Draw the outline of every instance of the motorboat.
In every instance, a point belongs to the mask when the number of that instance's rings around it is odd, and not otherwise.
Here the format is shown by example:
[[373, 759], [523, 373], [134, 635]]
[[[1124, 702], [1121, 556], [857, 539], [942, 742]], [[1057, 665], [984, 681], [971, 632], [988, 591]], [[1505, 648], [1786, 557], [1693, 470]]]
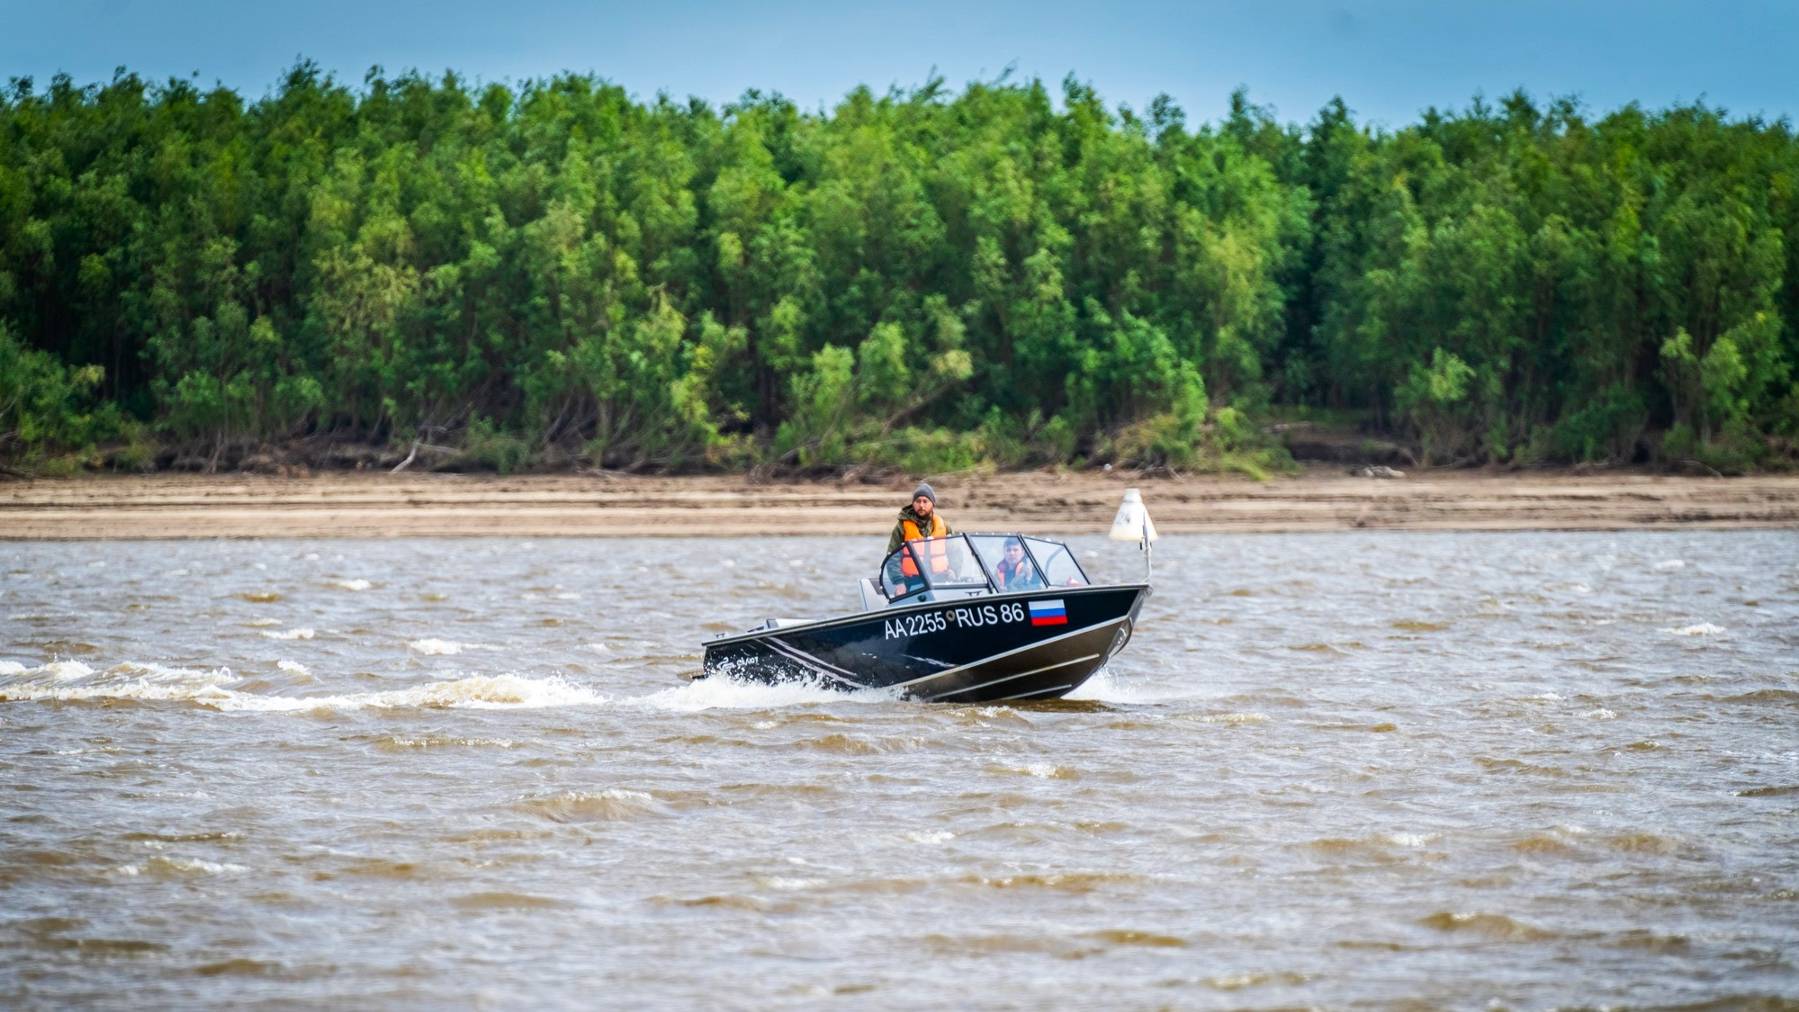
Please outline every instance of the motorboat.
[[1081, 685], [1129, 643], [1141, 606], [1151, 592], [1148, 583], [1093, 584], [1066, 543], [1022, 534], [959, 534], [908, 542], [888, 556], [875, 576], [858, 580], [861, 612], [816, 620], [772, 618], [743, 633], [721, 635], [705, 643], [702, 678], [719, 677], [773, 683], [803, 681], [846, 690], [887, 689], [918, 700], [958, 703], [1058, 698]]

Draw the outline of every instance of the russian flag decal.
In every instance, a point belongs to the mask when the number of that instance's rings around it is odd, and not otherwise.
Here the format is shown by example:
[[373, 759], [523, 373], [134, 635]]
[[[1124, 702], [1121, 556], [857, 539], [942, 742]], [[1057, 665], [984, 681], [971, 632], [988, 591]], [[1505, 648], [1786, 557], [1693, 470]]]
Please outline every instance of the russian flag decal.
[[1053, 600], [1031, 601], [1028, 605], [1031, 626], [1042, 626], [1067, 624], [1067, 615], [1062, 598]]

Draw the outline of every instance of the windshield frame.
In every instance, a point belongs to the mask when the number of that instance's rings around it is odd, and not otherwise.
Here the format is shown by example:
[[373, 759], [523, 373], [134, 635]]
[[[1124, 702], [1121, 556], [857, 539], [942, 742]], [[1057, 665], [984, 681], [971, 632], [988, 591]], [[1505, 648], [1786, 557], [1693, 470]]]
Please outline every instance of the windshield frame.
[[[1066, 542], [1016, 533], [963, 532], [939, 538], [924, 538], [906, 542], [885, 557], [877, 574], [876, 586], [890, 603], [918, 597], [932, 591], [963, 592], [983, 590], [990, 594], [1031, 592], [1050, 589], [1047, 584], [1047, 571], [1032, 548], [1033, 542], [1055, 545], [1065, 553], [1084, 586], [1094, 585]], [[988, 557], [975, 543], [974, 539], [1017, 539], [1041, 584], [1029, 591], [1004, 591], [994, 583], [993, 570], [1001, 559]], [[958, 542], [979, 567], [981, 582], [964, 579], [941, 580], [935, 577], [929, 563], [929, 557], [914, 546], [927, 546], [936, 541]], [[919, 576], [909, 579], [901, 577], [903, 561], [909, 557]]]
[[[884, 559], [878, 574], [877, 586], [890, 602], [907, 599], [932, 591], [962, 592], [977, 591], [993, 592], [994, 588], [985, 571], [983, 558], [964, 534], [953, 534], [938, 538], [925, 538], [906, 542]], [[979, 581], [953, 576], [945, 578], [932, 569], [928, 548], [935, 542], [944, 543], [946, 560], [959, 549], [967, 559], [972, 559], [981, 575]], [[909, 557], [917, 574], [913, 577], [903, 576], [902, 565]]]

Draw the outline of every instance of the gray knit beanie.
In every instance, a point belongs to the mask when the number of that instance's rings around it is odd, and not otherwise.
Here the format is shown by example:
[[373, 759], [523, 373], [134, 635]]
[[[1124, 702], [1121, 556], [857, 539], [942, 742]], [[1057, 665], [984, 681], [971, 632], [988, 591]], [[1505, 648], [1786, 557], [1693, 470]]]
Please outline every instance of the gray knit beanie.
[[934, 490], [930, 484], [921, 482], [911, 498], [915, 501], [918, 497], [923, 496], [929, 499], [934, 506], [938, 500]]

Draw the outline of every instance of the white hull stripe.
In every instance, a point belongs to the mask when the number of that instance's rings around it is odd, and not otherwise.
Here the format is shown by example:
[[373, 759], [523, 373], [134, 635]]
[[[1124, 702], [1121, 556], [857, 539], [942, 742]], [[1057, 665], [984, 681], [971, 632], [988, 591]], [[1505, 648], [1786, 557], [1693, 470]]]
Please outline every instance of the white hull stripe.
[[895, 687], [904, 688], [983, 665], [1008, 656], [1039, 648], [1058, 641], [1088, 633], [1127, 621], [1130, 616], [1121, 617], [1081, 628], [993, 655], [955, 667], [900, 683], [896, 683]]
[[1045, 694], [1066, 692], [1075, 688], [1071, 683], [1005, 697], [1001, 701], [1025, 699]]
[[1100, 658], [1100, 654], [1090, 654], [1081, 657], [1038, 668], [975, 685], [949, 691], [930, 697], [932, 701], [988, 687], [990, 686], [1071, 665]]
[[764, 641], [777, 653], [786, 658], [797, 662], [803, 667], [837, 682], [856, 688], [867, 688], [867, 684], [847, 678], [832, 666], [781, 641], [771, 638]]

